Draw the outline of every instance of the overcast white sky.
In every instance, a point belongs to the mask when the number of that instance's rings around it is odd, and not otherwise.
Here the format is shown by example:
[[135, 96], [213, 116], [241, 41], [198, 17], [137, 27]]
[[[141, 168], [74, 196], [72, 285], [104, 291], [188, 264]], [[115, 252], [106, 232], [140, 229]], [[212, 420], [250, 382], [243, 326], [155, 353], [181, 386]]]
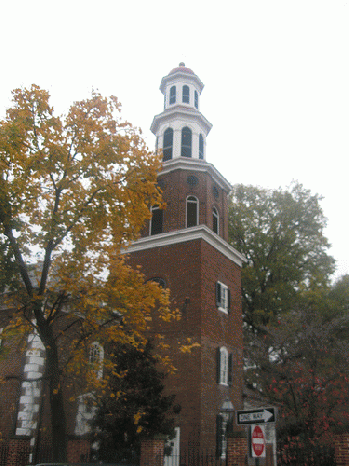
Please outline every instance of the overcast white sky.
[[0, 115], [10, 105], [11, 89], [35, 83], [50, 91], [53, 105], [59, 114], [64, 112], [73, 101], [88, 97], [93, 87], [105, 95], [116, 94], [123, 105], [122, 115], [134, 124], [141, 127], [150, 148], [154, 147], [154, 138], [148, 129], [154, 116], [162, 111], [163, 99], [159, 87], [161, 78], [182, 61], [198, 75], [205, 85], [201, 99], [201, 112], [214, 125], [207, 139], [207, 158], [232, 184], [241, 183], [273, 188], [287, 187], [294, 178], [312, 192], [323, 195], [322, 207], [329, 223], [325, 233], [332, 244], [331, 253], [337, 260], [337, 276], [349, 272], [348, 216], [349, 90], [349, 0], [238, 0], [205, 2], [196, 0], [177, 1], [61, 0], [30, 1], [2, 0], [0, 7], [1, 70], [0, 79]]

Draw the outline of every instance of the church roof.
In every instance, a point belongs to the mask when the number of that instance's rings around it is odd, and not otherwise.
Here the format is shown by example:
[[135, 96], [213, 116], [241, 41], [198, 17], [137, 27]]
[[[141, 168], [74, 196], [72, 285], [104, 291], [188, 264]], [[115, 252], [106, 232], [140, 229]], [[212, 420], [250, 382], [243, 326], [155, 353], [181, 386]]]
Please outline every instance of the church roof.
[[190, 74], [195, 75], [195, 73], [189, 68], [184, 66], [186, 65], [182, 62], [180, 62], [178, 67], [172, 69], [168, 75], [173, 74], [179, 71], [184, 72], [186, 72]]

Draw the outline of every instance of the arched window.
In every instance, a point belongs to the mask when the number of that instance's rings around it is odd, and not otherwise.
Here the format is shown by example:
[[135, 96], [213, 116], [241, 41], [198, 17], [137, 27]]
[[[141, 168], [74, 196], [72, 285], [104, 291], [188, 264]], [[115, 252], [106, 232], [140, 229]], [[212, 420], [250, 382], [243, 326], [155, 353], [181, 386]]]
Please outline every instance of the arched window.
[[92, 367], [92, 368], [95, 373], [97, 379], [101, 379], [103, 375], [103, 367], [102, 365], [104, 357], [104, 350], [102, 346], [97, 342], [93, 342], [90, 347], [89, 356], [89, 363]]
[[218, 211], [214, 206], [213, 209], [213, 229], [214, 233], [219, 234], [219, 215]]
[[174, 104], [176, 101], [176, 86], [172, 86], [170, 89], [170, 104]]
[[194, 94], [194, 105], [197, 110], [198, 108], [198, 93], [195, 89]]
[[150, 235], [154, 235], [162, 233], [163, 225], [163, 210], [158, 207], [160, 206], [153, 206], [151, 210], [152, 210], [152, 216], [150, 228]]
[[186, 225], [188, 228], [191, 227], [196, 226], [198, 225], [199, 209], [198, 207], [199, 205], [198, 199], [194, 196], [189, 196], [187, 197], [186, 210], [187, 208], [186, 217]]
[[173, 147], [173, 129], [171, 128], [167, 128], [164, 133], [163, 140], [163, 160], [164, 162], [172, 159]]
[[191, 157], [192, 155], [192, 132], [189, 127], [185, 127], [182, 129], [181, 138], [181, 156], [186, 157]]
[[188, 103], [189, 105], [189, 87], [186, 85], [184, 85], [182, 89], [182, 102], [184, 103]]
[[199, 159], [203, 159], [204, 157], [204, 142], [202, 134], [200, 134], [199, 137]]

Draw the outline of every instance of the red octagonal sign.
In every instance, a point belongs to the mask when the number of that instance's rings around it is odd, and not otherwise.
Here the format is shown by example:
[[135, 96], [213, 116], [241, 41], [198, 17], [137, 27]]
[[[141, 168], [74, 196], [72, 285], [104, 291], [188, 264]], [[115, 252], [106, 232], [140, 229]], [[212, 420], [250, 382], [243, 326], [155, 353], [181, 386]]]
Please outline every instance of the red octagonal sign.
[[259, 425], [256, 425], [252, 426], [252, 434], [251, 438], [252, 448], [253, 457], [261, 457], [265, 455], [265, 439], [264, 432], [260, 426]]

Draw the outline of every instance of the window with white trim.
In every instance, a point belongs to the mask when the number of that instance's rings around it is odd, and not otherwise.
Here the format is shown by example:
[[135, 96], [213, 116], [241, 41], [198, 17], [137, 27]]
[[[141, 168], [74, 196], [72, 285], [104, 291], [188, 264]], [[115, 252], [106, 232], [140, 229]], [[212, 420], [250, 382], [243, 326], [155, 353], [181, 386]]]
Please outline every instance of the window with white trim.
[[172, 159], [173, 151], [173, 129], [171, 128], [167, 128], [164, 133], [163, 140], [163, 162], [167, 161]]
[[198, 108], [198, 93], [195, 89], [194, 94], [194, 105], [197, 110]]
[[176, 86], [172, 86], [170, 89], [170, 102], [169, 100], [170, 105], [175, 103], [176, 101]]
[[213, 232], [217, 234], [219, 234], [219, 215], [218, 211], [214, 206], [213, 209]]
[[220, 347], [218, 350], [219, 353], [218, 358], [218, 383], [224, 385], [228, 385], [228, 351], [226, 347]]
[[97, 342], [93, 342], [90, 347], [89, 354], [89, 363], [92, 367], [92, 368], [95, 373], [97, 379], [101, 379], [103, 376], [103, 366], [104, 354], [104, 350], [101, 344]]
[[162, 233], [163, 229], [163, 210], [158, 206], [154, 206], [151, 208], [152, 214], [152, 216], [150, 224], [150, 235], [154, 235]]
[[184, 85], [182, 89], [182, 102], [184, 103], [188, 103], [189, 105], [189, 87], [186, 85]]
[[187, 197], [186, 208], [186, 225], [188, 228], [191, 227], [196, 226], [198, 225], [199, 213], [199, 203], [198, 199], [194, 196], [189, 196]]
[[219, 310], [223, 312], [228, 313], [229, 312], [230, 304], [230, 291], [228, 287], [224, 284], [221, 282], [217, 281], [215, 285], [216, 304]]

